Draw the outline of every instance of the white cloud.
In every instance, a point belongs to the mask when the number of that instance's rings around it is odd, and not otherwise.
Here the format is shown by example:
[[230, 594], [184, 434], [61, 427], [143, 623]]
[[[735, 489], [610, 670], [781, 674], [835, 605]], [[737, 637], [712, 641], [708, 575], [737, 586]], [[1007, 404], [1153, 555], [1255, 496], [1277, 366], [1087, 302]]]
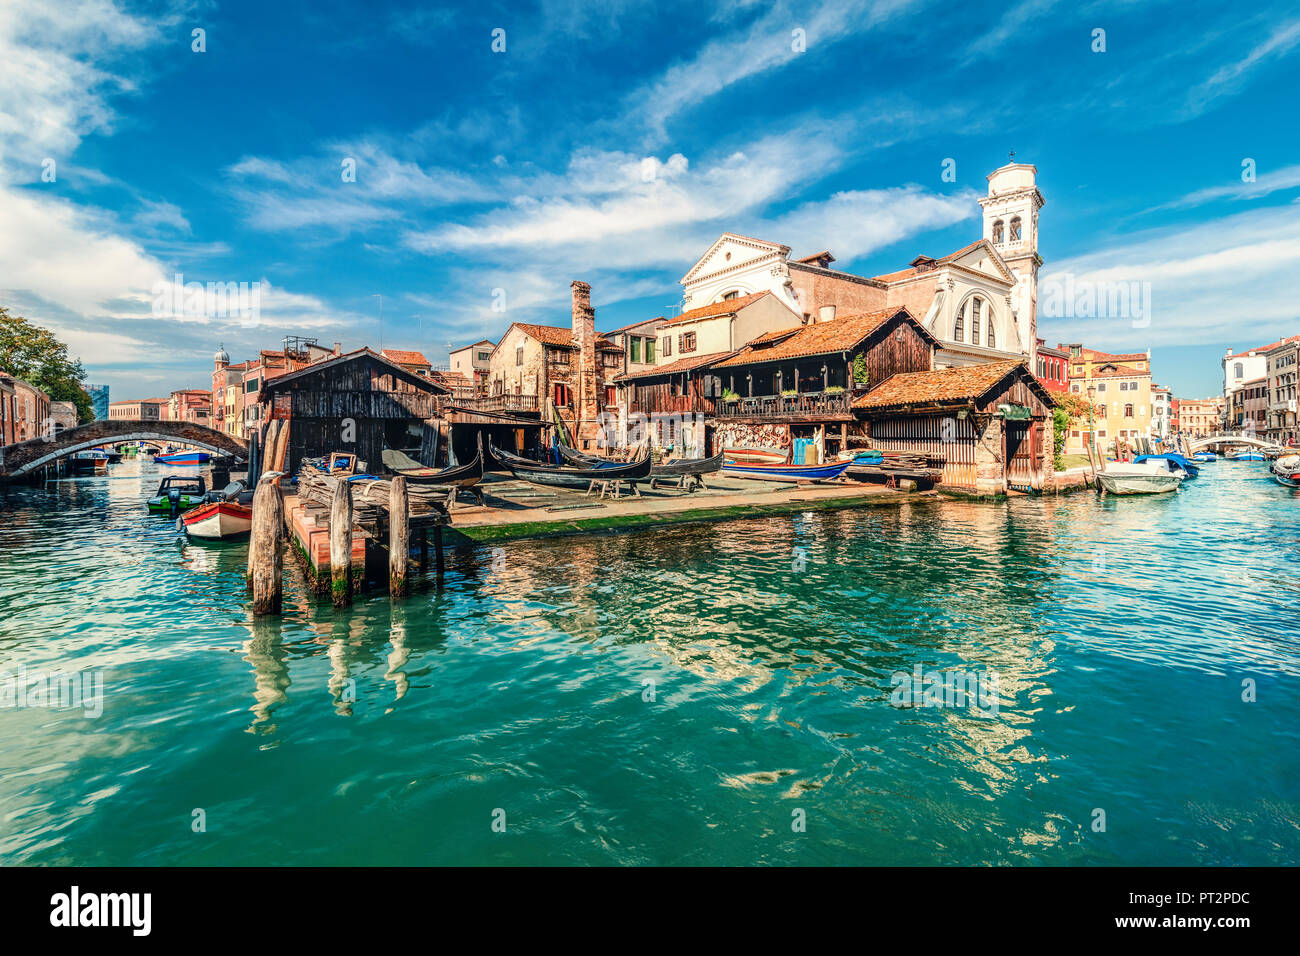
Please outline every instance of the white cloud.
[[1257, 68], [1288, 53], [1300, 43], [1300, 19], [1293, 19], [1277, 25], [1267, 38], [1248, 51], [1245, 55], [1222, 66], [1203, 82], [1191, 90], [1188, 95], [1189, 110], [1195, 114], [1204, 111], [1219, 98], [1237, 93], [1245, 85], [1248, 75]]
[[1194, 207], [1222, 199], [1241, 200], [1260, 198], [1277, 192], [1300, 187], [1300, 165], [1293, 165], [1258, 175], [1254, 182], [1234, 182], [1221, 186], [1209, 187], [1195, 191], [1171, 202], [1160, 205], [1148, 211]]
[[1044, 273], [1039, 287], [1072, 279], [1076, 288], [1082, 283], [1150, 283], [1150, 323], [1146, 327], [1125, 318], [1058, 319], [1039, 316], [1040, 332], [1047, 325], [1060, 340], [1103, 342], [1112, 347], [1144, 348], [1150, 345], [1188, 345], [1218, 343], [1229, 333], [1238, 340], [1264, 340], [1296, 332], [1300, 322], [1300, 307], [1288, 292], [1284, 278], [1300, 273], [1300, 209], [1294, 205], [1252, 210], [1190, 226], [1146, 231], [1090, 254], [1063, 261]]

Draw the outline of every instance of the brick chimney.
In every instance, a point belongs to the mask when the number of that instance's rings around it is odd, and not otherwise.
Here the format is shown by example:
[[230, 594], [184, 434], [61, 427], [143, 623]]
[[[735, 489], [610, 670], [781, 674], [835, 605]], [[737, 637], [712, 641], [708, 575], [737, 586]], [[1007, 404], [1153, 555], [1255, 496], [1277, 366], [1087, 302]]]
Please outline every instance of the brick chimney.
[[590, 284], [576, 280], [571, 283], [572, 307], [572, 335], [578, 350], [576, 409], [579, 422], [597, 420], [599, 413], [599, 404], [597, 392], [596, 340], [594, 311], [590, 303]]

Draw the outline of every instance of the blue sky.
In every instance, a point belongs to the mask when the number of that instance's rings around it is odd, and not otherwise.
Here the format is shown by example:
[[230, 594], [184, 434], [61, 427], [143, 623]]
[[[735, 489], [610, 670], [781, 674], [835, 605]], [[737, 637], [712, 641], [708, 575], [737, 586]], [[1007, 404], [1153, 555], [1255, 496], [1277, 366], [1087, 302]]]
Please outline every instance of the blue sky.
[[[1119, 318], [1039, 317], [1040, 336], [1116, 351], [1152, 348], [1155, 378], [1186, 397], [1218, 392], [1221, 354], [1300, 332], [1293, 278], [1300, 273], [1300, 12], [1294, 5], [1167, 2], [965, 4], [839, 0], [814, 3], [551, 2], [444, 6], [403, 3], [130, 3], [107, 0], [0, 1], [0, 303], [58, 330], [117, 400], [207, 384], [218, 342], [238, 361], [295, 333], [353, 347], [379, 344], [378, 293], [383, 293], [383, 342], [445, 361], [446, 345], [497, 337], [512, 320], [567, 324], [569, 281], [589, 280], [601, 330], [672, 311], [681, 296], [678, 280], [722, 230], [784, 242], [799, 256], [829, 247], [841, 268], [869, 276], [902, 268], [918, 254], [943, 255], [978, 237], [985, 178], [1011, 151], [1039, 168], [1043, 277], [1150, 283], [1150, 324]], [[179, 272], [190, 282], [262, 282], [260, 318], [156, 315], [156, 283]], [[942, 180], [944, 160], [956, 160], [956, 182]], [[493, 52], [493, 30], [504, 30], [505, 52]], [[203, 29], [205, 52], [194, 52], [193, 30]]]

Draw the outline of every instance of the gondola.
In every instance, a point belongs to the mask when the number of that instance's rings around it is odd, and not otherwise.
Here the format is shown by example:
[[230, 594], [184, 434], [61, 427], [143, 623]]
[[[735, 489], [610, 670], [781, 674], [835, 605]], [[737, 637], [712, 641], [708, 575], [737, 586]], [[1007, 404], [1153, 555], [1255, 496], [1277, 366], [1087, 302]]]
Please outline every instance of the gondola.
[[[690, 475], [699, 476], [713, 473], [721, 469], [726, 456], [721, 453], [710, 458], [699, 459], [683, 458], [653, 465], [650, 474], [651, 478], [676, 478]], [[560, 455], [574, 466], [599, 468], [603, 470], [622, 465], [627, 463], [614, 461], [585, 454], [561, 444], [558, 447]]]
[[482, 446], [480, 439], [478, 454], [471, 462], [442, 469], [437, 469], [425, 466], [399, 451], [389, 449], [382, 452], [383, 463], [391, 471], [406, 478], [411, 483], [466, 488], [473, 487], [480, 482], [484, 474]]
[[541, 485], [580, 488], [588, 488], [592, 480], [610, 480], [635, 481], [644, 480], [649, 477], [652, 465], [648, 452], [636, 461], [617, 464], [612, 467], [557, 466], [528, 461], [490, 445], [490, 449], [494, 457], [503, 462], [515, 478]]
[[491, 455], [497, 462], [508, 470], [511, 465], [519, 465], [527, 467], [561, 467], [529, 459], [501, 449], [489, 442], [489, 448]]
[[616, 466], [625, 463], [586, 454], [560, 443], [556, 446], [561, 457], [572, 466], [596, 468], [606, 468]]

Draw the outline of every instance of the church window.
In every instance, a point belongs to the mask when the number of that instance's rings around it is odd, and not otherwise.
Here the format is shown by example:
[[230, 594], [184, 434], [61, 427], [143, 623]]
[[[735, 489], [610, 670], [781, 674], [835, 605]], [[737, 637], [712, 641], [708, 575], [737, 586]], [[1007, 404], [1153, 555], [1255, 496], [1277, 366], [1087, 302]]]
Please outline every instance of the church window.
[[735, 299], [739, 297], [739, 293], [737, 290], [733, 290], [726, 293], [722, 296], [723, 301]]
[[959, 342], [964, 341], [964, 318], [965, 307], [958, 311], [955, 320], [953, 335], [954, 341]]
[[1014, 243], [1021, 239], [1021, 220], [1019, 216], [1011, 218], [1009, 240]]
[[972, 344], [978, 345], [980, 341], [980, 329], [982, 306], [982, 300], [976, 297], [971, 300], [971, 340]]
[[990, 348], [996, 348], [995, 332], [992, 318], [990, 317], [988, 320], [986, 345]]
[[992, 241], [996, 244], [1002, 244], [1004, 237], [1004, 225], [1003, 221], [999, 219], [993, 224], [992, 231]]

